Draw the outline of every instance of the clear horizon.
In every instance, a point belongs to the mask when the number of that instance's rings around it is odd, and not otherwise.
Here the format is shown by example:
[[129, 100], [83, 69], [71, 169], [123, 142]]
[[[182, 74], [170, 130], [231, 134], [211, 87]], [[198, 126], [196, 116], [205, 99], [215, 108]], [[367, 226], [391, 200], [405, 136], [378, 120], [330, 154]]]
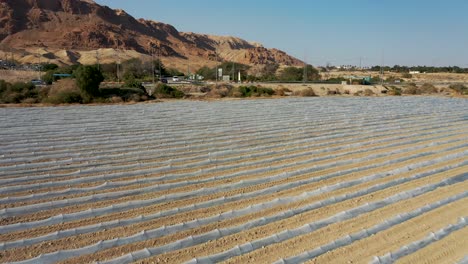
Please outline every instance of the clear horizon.
[[207, 34], [236, 36], [249, 41], [260, 42], [266, 47], [280, 49], [312, 65], [355, 65], [370, 66], [383, 64], [387, 66], [399, 65], [410, 66], [456, 66], [468, 68], [468, 35], [466, 31], [468, 24], [468, 18], [465, 14], [468, 9], [468, 1], [457, 0], [441, 1], [432, 0], [426, 1], [405, 1], [401, 0], [389, 1], [359, 0], [353, 1], [339, 0], [274, 2], [261, 0], [255, 1], [238, 0], [235, 4], [226, 4], [219, 1], [208, 0], [202, 1], [174, 0], [169, 3], [151, 0], [128, 1], [118, 0], [95, 0], [96, 3], [115, 9], [122, 9], [134, 17], [158, 21], [172, 25], [182, 32], [191, 32]]

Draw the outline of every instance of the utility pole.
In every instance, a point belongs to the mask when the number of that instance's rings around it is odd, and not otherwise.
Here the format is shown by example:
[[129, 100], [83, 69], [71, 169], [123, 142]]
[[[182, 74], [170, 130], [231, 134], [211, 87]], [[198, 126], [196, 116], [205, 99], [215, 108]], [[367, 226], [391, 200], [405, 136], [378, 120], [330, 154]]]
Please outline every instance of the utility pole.
[[380, 69], [381, 67], [380, 77], [381, 81], [381, 85], [383, 85], [384, 81], [384, 67], [385, 63], [384, 56], [384, 50], [382, 50], [382, 63]]
[[303, 83], [306, 83], [307, 81], [307, 56], [306, 52], [305, 51], [304, 62], [303, 77]]
[[161, 58], [161, 44], [162, 43], [158, 42], [158, 59], [159, 75], [159, 81], [162, 81], [162, 77], [161, 66], [162, 63]]
[[216, 58], [216, 68], [215, 66], [216, 70], [215, 68], [216, 80], [216, 88], [218, 85], [218, 59], [217, 46], [215, 50]]
[[187, 68], [187, 78], [191, 79], [190, 78], [190, 65], [188, 61]]
[[154, 52], [154, 48], [153, 43], [149, 44], [151, 45], [151, 53], [152, 69], [152, 78], [153, 88], [155, 84], [155, 69]]
[[99, 50], [96, 50], [96, 58], [98, 70], [100, 70], [100, 61], [99, 54]]
[[235, 64], [233, 60], [232, 67], [232, 81], [235, 81]]
[[120, 82], [120, 70], [121, 60], [119, 52], [119, 48], [117, 51], [118, 62], [117, 60], [117, 78], [119, 84]]
[[38, 73], [39, 77], [39, 80], [42, 80], [41, 72], [42, 68], [41, 63], [41, 56], [39, 53], [39, 60], [38, 71], [39, 75]]

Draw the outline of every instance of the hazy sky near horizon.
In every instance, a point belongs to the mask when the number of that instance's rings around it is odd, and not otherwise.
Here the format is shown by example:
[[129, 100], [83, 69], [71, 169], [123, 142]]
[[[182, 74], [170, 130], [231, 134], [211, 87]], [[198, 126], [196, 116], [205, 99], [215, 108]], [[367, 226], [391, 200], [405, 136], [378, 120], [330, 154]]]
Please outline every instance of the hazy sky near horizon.
[[385, 65], [427, 65], [444, 66], [455, 65], [468, 68], [468, 0], [305, 0], [301, 1], [295, 0], [286, 1], [276, 0], [249, 0], [226, 1], [204, 0], [200, 1], [188, 0], [173, 0], [169, 1], [151, 0], [130, 1], [126, 0], [94, 0], [98, 3], [109, 7], [123, 9], [134, 17], [155, 20], [173, 25], [180, 31], [235, 36], [248, 40], [262, 43], [265, 47], [281, 49], [298, 58], [314, 65], [324, 65], [328, 63], [335, 65], [359, 65], [361, 60], [363, 65], [380, 65], [383, 60]]

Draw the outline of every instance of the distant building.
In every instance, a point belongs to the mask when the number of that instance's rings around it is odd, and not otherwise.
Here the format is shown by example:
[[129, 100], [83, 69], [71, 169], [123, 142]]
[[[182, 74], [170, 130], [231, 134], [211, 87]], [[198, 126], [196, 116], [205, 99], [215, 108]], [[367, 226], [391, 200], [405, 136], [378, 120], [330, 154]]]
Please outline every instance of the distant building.
[[420, 71], [410, 71], [409, 74], [420, 74]]

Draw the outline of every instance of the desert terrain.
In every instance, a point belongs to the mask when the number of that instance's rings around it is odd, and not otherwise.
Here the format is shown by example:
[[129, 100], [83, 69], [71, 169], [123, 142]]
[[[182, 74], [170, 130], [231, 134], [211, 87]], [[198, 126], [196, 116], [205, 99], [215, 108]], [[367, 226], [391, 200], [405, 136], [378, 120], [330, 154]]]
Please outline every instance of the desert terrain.
[[415, 263], [460, 263], [466, 257], [468, 197], [468, 123], [466, 116], [468, 105], [464, 98], [420, 97], [355, 97], [287, 98], [279, 100], [241, 100], [208, 102], [174, 101], [161, 104], [27, 108], [0, 108], [0, 255], [0, 262], [25, 263], [296, 263]]

